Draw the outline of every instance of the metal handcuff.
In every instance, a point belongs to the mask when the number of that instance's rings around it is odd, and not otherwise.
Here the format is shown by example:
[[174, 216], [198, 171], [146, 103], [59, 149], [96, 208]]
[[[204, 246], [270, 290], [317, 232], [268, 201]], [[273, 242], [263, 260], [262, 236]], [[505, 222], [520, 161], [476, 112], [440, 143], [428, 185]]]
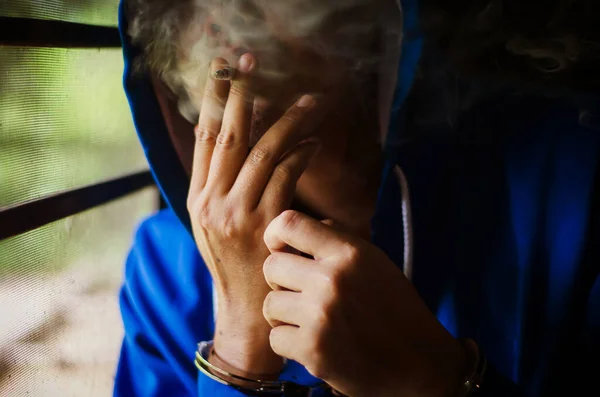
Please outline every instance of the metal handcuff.
[[[328, 391], [334, 395], [344, 397], [344, 395], [334, 389], [326, 383], [322, 382], [312, 386], [306, 386], [287, 381], [280, 380], [274, 381], [247, 378], [233, 374], [218, 367], [209, 362], [213, 346], [212, 341], [198, 343], [195, 359], [195, 365], [206, 376], [215, 381], [235, 389], [249, 396], [256, 397], [273, 397], [277, 396], [290, 397], [310, 397], [317, 391]], [[480, 351], [476, 343], [470, 339], [462, 339], [461, 343], [472, 359], [473, 365], [456, 397], [475, 397], [481, 387], [487, 366], [487, 361], [485, 357]]]

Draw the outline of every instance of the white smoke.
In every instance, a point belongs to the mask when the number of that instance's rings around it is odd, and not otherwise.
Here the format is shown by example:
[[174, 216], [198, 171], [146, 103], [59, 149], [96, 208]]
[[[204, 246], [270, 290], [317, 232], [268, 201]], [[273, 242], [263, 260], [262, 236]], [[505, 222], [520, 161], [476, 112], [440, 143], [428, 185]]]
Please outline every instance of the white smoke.
[[[188, 120], [195, 122], [201, 103], [202, 94], [211, 60], [217, 57], [225, 58], [231, 65], [235, 65], [243, 52], [257, 53], [260, 67], [256, 71], [259, 77], [275, 84], [286, 79], [295, 65], [290, 65], [287, 43], [300, 43], [311, 48], [325, 58], [343, 59], [346, 71], [365, 71], [376, 66], [381, 60], [382, 54], [373, 52], [368, 44], [375, 33], [385, 29], [387, 34], [401, 36], [401, 25], [386, 26], [386, 10], [397, 7], [396, 0], [181, 0], [172, 2], [172, 9], [186, 6], [186, 26], [178, 26], [182, 20], [174, 17], [180, 14], [166, 8], [161, 15], [161, 21], [154, 28], [158, 35], [163, 32], [164, 37], [173, 37], [173, 29], [182, 29], [176, 51], [178, 60], [169, 63], [163, 75], [164, 80], [177, 93], [187, 92], [191, 98], [180, 98], [179, 110]], [[320, 73], [316, 70], [302, 73]]]

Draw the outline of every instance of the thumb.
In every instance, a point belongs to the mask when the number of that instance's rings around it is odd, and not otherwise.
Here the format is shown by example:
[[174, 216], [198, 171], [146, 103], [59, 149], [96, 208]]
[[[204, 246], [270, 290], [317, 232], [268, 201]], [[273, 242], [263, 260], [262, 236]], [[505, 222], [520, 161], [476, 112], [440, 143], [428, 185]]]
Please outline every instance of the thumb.
[[[340, 232], [344, 232], [345, 228], [338, 222], [331, 219], [325, 219], [320, 222]], [[306, 257], [310, 257], [293, 247], [289, 246], [285, 246], [280, 252], [284, 252], [287, 253], [301, 256]]]

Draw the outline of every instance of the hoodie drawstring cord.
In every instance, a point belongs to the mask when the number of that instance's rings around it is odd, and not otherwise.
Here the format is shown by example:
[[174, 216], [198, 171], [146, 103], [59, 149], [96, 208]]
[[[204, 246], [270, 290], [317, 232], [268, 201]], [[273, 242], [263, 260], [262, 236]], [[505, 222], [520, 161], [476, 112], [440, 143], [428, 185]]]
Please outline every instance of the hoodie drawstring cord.
[[403, 171], [399, 166], [395, 166], [394, 172], [401, 188], [402, 204], [403, 232], [404, 241], [403, 260], [403, 271], [408, 280], [412, 282], [413, 270], [413, 233], [412, 216], [410, 198], [410, 193], [407, 179]]

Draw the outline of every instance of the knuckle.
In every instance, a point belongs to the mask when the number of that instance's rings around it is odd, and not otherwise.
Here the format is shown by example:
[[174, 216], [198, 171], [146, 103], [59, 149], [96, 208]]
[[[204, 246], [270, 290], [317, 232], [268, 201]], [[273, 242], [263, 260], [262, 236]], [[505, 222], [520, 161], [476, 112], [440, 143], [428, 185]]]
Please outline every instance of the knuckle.
[[280, 216], [280, 221], [283, 228], [288, 229], [295, 229], [299, 224], [301, 219], [300, 214], [299, 212], [292, 210], [285, 210]]
[[268, 293], [263, 303], [263, 313], [266, 315], [270, 312], [273, 306], [274, 294], [274, 292], [272, 291]]
[[314, 310], [313, 314], [314, 312], [315, 327], [320, 328], [318, 329], [325, 327], [330, 323], [331, 313], [329, 307], [329, 305], [320, 305]]
[[266, 277], [268, 277], [268, 276], [276, 265], [276, 261], [277, 259], [275, 254], [270, 254], [266, 259], [263, 264], [263, 272]]
[[216, 142], [220, 147], [225, 149], [234, 148], [238, 143], [237, 135], [234, 127], [230, 126], [225, 128], [218, 134], [216, 138]]
[[280, 327], [273, 327], [270, 332], [269, 336], [269, 340], [274, 352], [279, 355], [284, 355], [286, 350], [285, 346], [287, 345], [285, 335], [283, 329]]
[[293, 175], [293, 170], [289, 165], [281, 164], [274, 169], [273, 173], [273, 177], [277, 180], [283, 182], [291, 180]]
[[236, 220], [232, 213], [228, 212], [221, 219], [219, 223], [219, 228], [220, 234], [224, 237], [228, 239], [233, 239], [239, 236], [239, 232]]
[[336, 266], [330, 266], [328, 269], [323, 271], [321, 279], [321, 290], [323, 293], [323, 295], [331, 300], [334, 300], [340, 295], [343, 288], [344, 278], [344, 272], [340, 267]]
[[359, 248], [354, 244], [350, 242], [345, 242], [340, 249], [340, 253], [343, 260], [349, 264], [355, 263], [359, 261], [361, 253]]
[[280, 338], [280, 333], [279, 329], [276, 327], [270, 330], [269, 339], [271, 346], [274, 348], [275, 354], [279, 352], [275, 350], [280, 346], [279, 342]]
[[210, 206], [207, 202], [200, 202], [196, 208], [195, 214], [201, 226], [206, 230], [211, 229], [214, 222], [213, 217], [213, 212]]
[[205, 125], [199, 125], [194, 129], [196, 140], [197, 142], [212, 143], [216, 142], [216, 138], [219, 136], [219, 132], [214, 130], [210, 127]]
[[327, 289], [330, 289], [335, 287], [339, 284], [342, 277], [342, 272], [338, 266], [333, 265], [322, 271], [322, 279]]
[[213, 214], [213, 210], [210, 202], [202, 197], [196, 197], [188, 196], [187, 205], [188, 211], [192, 220], [196, 222], [204, 229], [210, 229], [212, 223]]
[[197, 198], [191, 194], [188, 194], [186, 202], [186, 207], [191, 217], [194, 218], [196, 214], [196, 206]]
[[210, 231], [228, 239], [234, 238], [239, 234], [237, 225], [238, 225], [234, 212], [220, 207], [215, 208], [214, 204], [210, 200], [204, 199], [200, 199], [190, 203], [191, 210], [190, 213], [204, 230]]
[[265, 147], [257, 145], [252, 150], [249, 157], [249, 161], [253, 164], [257, 165], [262, 163], [267, 162], [273, 158], [273, 155], [271, 151]]
[[270, 300], [273, 299], [269, 297], [270, 293], [264, 298], [262, 309], [263, 316], [267, 321], [269, 318], [269, 309], [271, 304]]

